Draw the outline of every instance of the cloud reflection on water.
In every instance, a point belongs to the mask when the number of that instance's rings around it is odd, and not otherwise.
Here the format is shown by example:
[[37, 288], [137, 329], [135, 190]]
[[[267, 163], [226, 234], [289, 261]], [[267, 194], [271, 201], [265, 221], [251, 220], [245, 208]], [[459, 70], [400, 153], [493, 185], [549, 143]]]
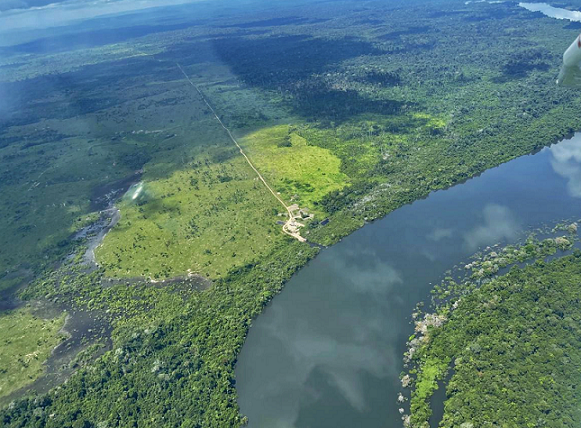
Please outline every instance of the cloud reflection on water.
[[474, 251], [481, 246], [492, 245], [503, 240], [511, 240], [515, 238], [520, 230], [520, 226], [514, 215], [508, 207], [491, 203], [485, 206], [482, 213], [483, 220], [483, 224], [477, 226], [468, 232], [464, 234], [464, 243], [469, 250]]
[[427, 235], [426, 234], [426, 238], [432, 241], [437, 242], [445, 238], [449, 238], [452, 237], [453, 233], [453, 229], [449, 228], [435, 228], [434, 230]]
[[393, 285], [400, 284], [403, 282], [400, 274], [392, 267], [380, 259], [374, 250], [370, 248], [352, 248], [342, 252], [341, 258], [336, 258], [331, 261], [334, 270], [339, 271], [343, 270], [348, 277], [352, 279], [349, 286], [355, 291], [362, 293], [383, 294], [384, 296], [392, 289]]
[[581, 135], [577, 135], [571, 139], [563, 141], [558, 144], [550, 147], [551, 158], [550, 162], [553, 169], [557, 174], [567, 180], [567, 189], [570, 197], [581, 198]]
[[[325, 282], [317, 276], [301, 279], [302, 283], [308, 283], [310, 287], [316, 286], [315, 297], [304, 302], [299, 317], [279, 305], [270, 308], [268, 324], [260, 324], [264, 331], [254, 332], [271, 346], [276, 343], [277, 355], [284, 355], [284, 361], [267, 359], [272, 365], [261, 371], [260, 379], [248, 379], [245, 384], [254, 383], [252, 389], [261, 388], [264, 393], [265, 412], [275, 421], [275, 427], [294, 427], [299, 419], [319, 402], [329, 400], [329, 395], [338, 395], [345, 404], [362, 413], [369, 409], [364, 377], [369, 376], [378, 379], [397, 378], [395, 361], [400, 357], [392, 346], [390, 338], [400, 330], [396, 325], [386, 329], [386, 320], [390, 308], [398, 302], [390, 296], [397, 286], [403, 283], [401, 274], [383, 261], [371, 248], [348, 248], [325, 261]], [[342, 295], [346, 298], [328, 298], [330, 293]], [[284, 409], [276, 405], [281, 402], [284, 396]], [[349, 288], [351, 292], [345, 293], [344, 288]]]

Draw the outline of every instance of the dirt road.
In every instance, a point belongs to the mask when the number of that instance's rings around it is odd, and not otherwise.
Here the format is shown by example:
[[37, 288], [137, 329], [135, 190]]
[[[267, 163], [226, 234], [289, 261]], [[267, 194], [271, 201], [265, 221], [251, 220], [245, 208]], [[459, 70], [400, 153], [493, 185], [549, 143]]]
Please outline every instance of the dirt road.
[[288, 219], [282, 228], [284, 233], [302, 242], [306, 242], [306, 239], [301, 236], [299, 232], [299, 229], [302, 225], [295, 221], [293, 213], [283, 200], [280, 197], [271, 187], [251, 161], [230, 131], [224, 124], [199, 88], [194, 84], [179, 63], [176, 63], [178, 67], [190, 84], [198, 93], [215, 118], [228, 135], [231, 140], [236, 146], [249, 165], [257, 175], [264, 185], [285, 209], [288, 215]]

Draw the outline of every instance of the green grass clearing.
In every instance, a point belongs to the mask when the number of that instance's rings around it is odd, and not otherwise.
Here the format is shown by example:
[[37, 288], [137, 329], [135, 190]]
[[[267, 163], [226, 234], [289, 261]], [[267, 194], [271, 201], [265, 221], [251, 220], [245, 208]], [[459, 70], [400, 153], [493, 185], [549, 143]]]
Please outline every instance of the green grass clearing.
[[281, 206], [258, 179], [242, 157], [236, 157], [221, 164], [212, 164], [208, 162], [195, 162], [190, 169], [175, 172], [168, 178], [145, 183], [145, 199], [126, 200], [120, 204], [122, 216], [118, 225], [110, 232], [96, 252], [97, 260], [105, 267], [107, 274], [116, 277], [128, 277], [143, 276], [155, 278], [166, 278], [188, 272], [201, 274], [214, 279], [223, 276], [230, 270], [258, 260], [269, 251], [276, 242], [284, 238], [281, 228], [276, 223]]
[[64, 326], [65, 315], [52, 320], [46, 320], [35, 317], [27, 308], [4, 313], [0, 317], [0, 397], [3, 397], [29, 384], [42, 375], [44, 371], [44, 364], [50, 355], [52, 349], [63, 340], [63, 335], [59, 334], [59, 330]]
[[329, 192], [339, 190], [348, 185], [349, 180], [347, 176], [341, 172], [341, 160], [332, 154], [330, 150], [309, 144], [308, 140], [299, 135], [291, 125], [281, 125], [262, 129], [247, 136], [242, 140], [242, 144], [255, 165], [287, 202], [298, 202], [301, 207], [307, 207], [316, 213], [321, 211], [316, 208], [318, 202]]

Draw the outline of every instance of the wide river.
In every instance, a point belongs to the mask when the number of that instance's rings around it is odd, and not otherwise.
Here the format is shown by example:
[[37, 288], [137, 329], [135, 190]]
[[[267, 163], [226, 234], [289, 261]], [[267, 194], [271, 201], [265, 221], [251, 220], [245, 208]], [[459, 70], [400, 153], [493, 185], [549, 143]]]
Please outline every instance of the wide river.
[[236, 372], [241, 412], [249, 417], [251, 428], [324, 427], [402, 427], [396, 399], [400, 388], [399, 377], [406, 340], [413, 331], [410, 316], [419, 301], [429, 301], [431, 287], [441, 279], [445, 271], [466, 260], [479, 249], [493, 244], [515, 242], [531, 229], [563, 220], [581, 218], [581, 133], [534, 155], [521, 157], [447, 190], [434, 192], [428, 198], [403, 207], [355, 232], [333, 247], [323, 250], [318, 257], [297, 273], [254, 323], [239, 357]]

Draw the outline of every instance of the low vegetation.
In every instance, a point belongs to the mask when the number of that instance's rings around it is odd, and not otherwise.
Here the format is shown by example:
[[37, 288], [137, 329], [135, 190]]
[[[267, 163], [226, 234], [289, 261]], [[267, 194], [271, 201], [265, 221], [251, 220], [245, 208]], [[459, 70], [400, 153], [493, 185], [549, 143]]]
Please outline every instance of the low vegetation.
[[121, 219], [96, 252], [99, 263], [105, 268], [107, 274], [114, 277], [149, 277], [153, 279], [168, 278], [189, 272], [206, 276], [214, 279], [224, 276], [229, 270], [244, 266], [260, 259], [275, 245], [284, 240], [277, 223], [277, 213], [283, 209], [258, 179], [252, 170], [240, 156], [219, 164], [200, 161], [195, 162], [188, 168], [174, 173], [166, 179], [148, 181], [145, 174], [143, 194], [136, 199], [126, 198], [120, 205]]
[[259, 263], [243, 267], [216, 281], [211, 288], [204, 291], [185, 289], [181, 292], [166, 286], [157, 288], [146, 283], [129, 286], [123, 284], [110, 288], [101, 288], [99, 271], [89, 275], [67, 272], [55, 273], [31, 286], [28, 296], [58, 294], [73, 299], [75, 310], [100, 309], [109, 313], [114, 325], [114, 348], [91, 366], [81, 369], [64, 385], [43, 397], [20, 400], [0, 412], [0, 420], [5, 427], [37, 426], [46, 427], [116, 425], [122, 426], [135, 425], [144, 427], [173, 426], [185, 427], [208, 426], [239, 426], [246, 420], [239, 415], [235, 392], [234, 365], [250, 324], [294, 272], [317, 253], [317, 249], [294, 241], [277, 247]]
[[[281, 125], [270, 128], [262, 129], [245, 137], [242, 143], [245, 149], [258, 168], [285, 200], [291, 203], [297, 203], [301, 208], [305, 208], [315, 211], [321, 201], [329, 192], [342, 190], [347, 184], [349, 179], [341, 170], [341, 160], [332, 154], [330, 150], [313, 145], [310, 141], [300, 135], [300, 131], [288, 125]], [[318, 216], [321, 221], [327, 213], [319, 211]]]
[[65, 321], [64, 316], [50, 320], [40, 318], [34, 315], [28, 307], [13, 311], [2, 313], [0, 317], [0, 398], [4, 397], [15, 391], [28, 385], [43, 374], [44, 370], [43, 365], [49, 356], [52, 349], [64, 339], [65, 335], [60, 333]]

